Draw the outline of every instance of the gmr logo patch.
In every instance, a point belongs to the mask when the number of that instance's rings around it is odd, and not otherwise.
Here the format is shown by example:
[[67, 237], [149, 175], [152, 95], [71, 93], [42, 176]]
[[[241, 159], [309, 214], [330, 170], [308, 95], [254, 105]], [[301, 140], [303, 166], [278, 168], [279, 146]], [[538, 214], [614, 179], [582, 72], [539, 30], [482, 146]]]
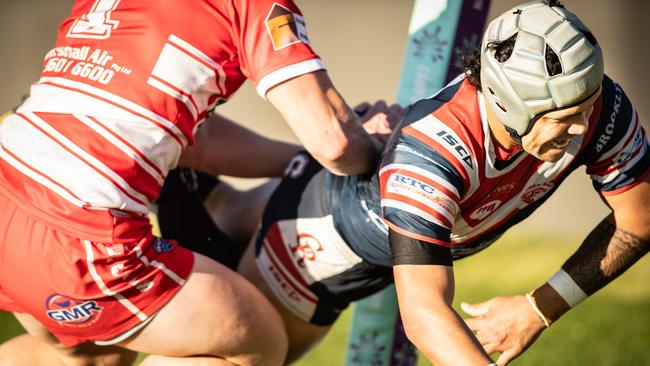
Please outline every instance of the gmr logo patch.
[[97, 321], [101, 315], [103, 308], [97, 305], [96, 301], [83, 301], [75, 300], [67, 296], [59, 294], [53, 294], [47, 298], [46, 302], [47, 316], [51, 319], [64, 325], [73, 326], [87, 326]]

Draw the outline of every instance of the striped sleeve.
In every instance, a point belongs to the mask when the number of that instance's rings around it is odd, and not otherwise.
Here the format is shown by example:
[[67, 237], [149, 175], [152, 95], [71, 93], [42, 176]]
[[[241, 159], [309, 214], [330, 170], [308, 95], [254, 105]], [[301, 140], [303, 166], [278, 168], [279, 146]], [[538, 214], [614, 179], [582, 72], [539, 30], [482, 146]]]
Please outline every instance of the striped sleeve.
[[587, 172], [591, 177], [594, 187], [606, 195], [613, 195], [623, 192], [639, 183], [650, 171], [650, 151], [647, 138], [638, 115], [620, 87], [612, 82], [611, 86], [612, 92], [610, 97], [605, 99], [600, 120], [598, 132], [594, 137], [596, 141], [596, 149], [600, 154], [594, 162], [587, 165]]
[[403, 134], [382, 164], [380, 175], [381, 202], [384, 220], [393, 231], [414, 239], [450, 248], [450, 233], [459, 210], [459, 203], [465, 182], [462, 176], [456, 169], [454, 165], [446, 160], [444, 156], [431, 149], [413, 137]]
[[292, 78], [326, 68], [323, 63], [311, 47], [307, 34], [305, 20], [293, 0], [238, 0], [233, 2], [236, 8], [239, 32], [236, 37], [238, 42], [239, 58], [242, 70], [247, 77], [253, 81], [260, 96], [265, 97], [267, 91], [277, 85]]

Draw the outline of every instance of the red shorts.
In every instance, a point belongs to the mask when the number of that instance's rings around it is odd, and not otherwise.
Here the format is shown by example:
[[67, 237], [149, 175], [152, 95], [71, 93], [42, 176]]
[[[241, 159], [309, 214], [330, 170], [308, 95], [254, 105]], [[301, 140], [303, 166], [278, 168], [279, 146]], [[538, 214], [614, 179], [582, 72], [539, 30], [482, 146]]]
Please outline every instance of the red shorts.
[[[145, 325], [177, 292], [191, 273], [194, 257], [192, 252], [173, 243], [153, 236], [148, 219], [112, 217], [111, 240], [101, 240], [71, 228], [73, 224], [54, 223], [45, 219], [32, 207], [20, 202], [4, 189], [0, 190], [0, 310], [29, 313], [44, 325], [67, 347], [88, 341], [104, 345], [118, 343]], [[107, 210], [101, 215], [111, 215]]]

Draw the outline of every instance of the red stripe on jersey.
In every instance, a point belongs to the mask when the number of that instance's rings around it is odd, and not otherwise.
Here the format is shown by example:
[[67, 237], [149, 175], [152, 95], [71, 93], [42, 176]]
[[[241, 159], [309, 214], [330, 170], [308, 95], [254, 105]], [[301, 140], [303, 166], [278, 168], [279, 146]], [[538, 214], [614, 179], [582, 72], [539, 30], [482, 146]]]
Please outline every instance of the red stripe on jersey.
[[[306, 288], [309, 288], [309, 286], [298, 271], [294, 267], [295, 264], [293, 259], [287, 254], [286, 247], [279, 229], [276, 222], [268, 230], [265, 237], [264, 244], [268, 251], [271, 252], [277, 256], [281, 263], [277, 263], [272, 255], [268, 255], [277, 267], [286, 269], [290, 274], [292, 278], [286, 280], [291, 283], [292, 279], [299, 283]], [[295, 286], [293, 287], [310, 301], [317, 302], [317, 299], [301, 290], [301, 289]]]
[[457, 157], [452, 154], [444, 147], [436, 141], [432, 139], [426, 135], [418, 131], [411, 126], [408, 126], [403, 129], [403, 133], [410, 135], [414, 137], [422, 142], [428, 146], [437, 153], [441, 154], [446, 160], [454, 166], [462, 178], [464, 187], [464, 191], [468, 191], [470, 183], [469, 182], [469, 177], [468, 173], [463, 165]]
[[155, 178], [129, 156], [91, 128], [84, 124], [75, 120], [73, 124], [70, 118], [75, 118], [71, 115], [51, 114], [45, 114], [37, 113], [38, 116], [67, 138], [75, 145], [99, 160], [107, 167], [118, 175], [135, 190], [143, 194], [150, 200], [156, 199], [160, 191], [161, 186]]
[[46, 186], [36, 181], [2, 159], [0, 159], [0, 192], [10, 198], [20, 208], [52, 227], [67, 233], [72, 233], [92, 241], [101, 242], [117, 242], [126, 243], [140, 240], [152, 229], [146, 216], [135, 213], [131, 217], [121, 216], [114, 216], [108, 209], [96, 208], [85, 208], [75, 205], [52, 190], [51, 186]]
[[483, 142], [485, 138], [479, 105], [479, 100], [476, 88], [469, 84], [469, 80], [464, 79], [458, 91], [452, 99], [442, 105], [431, 114], [444, 123], [447, 127], [452, 129], [462, 140], [470, 150], [471, 156], [475, 158], [477, 166], [476, 168], [480, 175], [484, 173], [485, 156]]
[[218, 74], [216, 69], [215, 71], [215, 67], [201, 58], [194, 54], [188, 51], [187, 49], [170, 39], [169, 40], [168, 38], [167, 43], [190, 57], [203, 65], [207, 68], [214, 71], [217, 75]]
[[92, 164], [87, 160], [59, 141], [53, 136], [39, 126], [24, 115], [22, 114], [16, 114], [26, 121], [31, 125], [42, 133], [69, 153], [75, 157], [86, 165], [109, 181], [119, 190], [127, 196], [134, 201], [139, 203], [143, 205], [148, 205], [144, 202], [131, 194], [117, 182], [107, 174], [98, 169]]
[[407, 176], [409, 176], [419, 180], [429, 185], [434, 187], [452, 199], [457, 201], [461, 198], [456, 193], [450, 190], [446, 187], [435, 181], [425, 176], [409, 170], [402, 170], [401, 173]]
[[417, 234], [401, 228], [386, 220], [384, 220], [390, 228], [392, 230], [400, 234], [417, 240], [424, 241], [429, 243], [446, 247], [451, 249], [451, 243], [432, 238], [427, 237], [419, 234]]
[[493, 224], [488, 227], [481, 229], [480, 232], [477, 232], [477, 235], [473, 235], [466, 240], [459, 242], [454, 243], [453, 245], [464, 245], [469, 242], [471, 242], [477, 238], [489, 232], [494, 228], [498, 228], [504, 225], [520, 212], [521, 210], [517, 208], [513, 208], [512, 211], [499, 221]]
[[6, 153], [26, 167], [35, 174], [48, 181], [51, 185], [56, 186], [61, 189], [67, 192], [71, 196], [82, 203], [82, 204], [87, 207], [91, 205], [84, 201], [64, 186], [53, 180], [48, 176], [28, 163], [21, 159], [15, 154], [3, 146], [2, 148]]
[[386, 192], [383, 198], [390, 199], [407, 204], [411, 206], [421, 210], [437, 219], [441, 221], [446, 228], [451, 229], [453, 225], [443, 214], [439, 212], [435, 209], [429, 206], [407, 196], [391, 192]]
[[126, 145], [131, 149], [152, 169], [158, 173], [160, 179], [164, 179], [165, 175], [146, 155], [135, 146], [123, 138], [106, 127], [102, 122], [97, 119], [93, 117], [87, 117], [99, 125], [108, 133], [121, 142]]
[[612, 191], [601, 191], [599, 192], [605, 196], [614, 196], [622, 193], [634, 187], [643, 182], [645, 182], [646, 178], [650, 175], [650, 168], [649, 168], [632, 183], [628, 185]]
[[201, 112], [193, 96], [190, 94], [182, 90], [170, 83], [154, 75], [149, 76], [155, 80], [174, 90], [176, 92], [188, 98], [192, 105], [197, 115], [198, 116]]
[[532, 175], [537, 174], [537, 170], [540, 165], [544, 164], [544, 161], [538, 160], [531, 155], [527, 155], [509, 173], [492, 178], [482, 177], [479, 186], [474, 193], [463, 201], [461, 211], [467, 210], [467, 207], [476, 207], [487, 202], [485, 197], [489, 196], [493, 199], [500, 199], [505, 202], [518, 192], [521, 192]]
[[102, 97], [85, 91], [84, 90], [68, 86], [61, 85], [48, 81], [43, 82], [39, 82], [38, 84], [43, 84], [76, 92], [86, 95], [112, 105], [120, 109], [124, 110], [141, 118], [155, 125], [159, 128], [163, 130], [171, 136], [179, 145], [182, 150], [184, 145], [180, 137], [177, 135], [170, 129], [159, 122], [124, 106], [111, 101], [111, 100]]
[[277, 269], [274, 273], [277, 273], [284, 278], [284, 281], [289, 285], [297, 292], [301, 294], [305, 299], [313, 303], [317, 303], [317, 299], [304, 292], [300, 287], [295, 285], [293, 279], [287, 276], [281, 268], [287, 268], [276, 261], [275, 257], [271, 253], [277, 253], [270, 248], [265, 243], [264, 245], [269, 252], [270, 252], [268, 256], [270, 260]]

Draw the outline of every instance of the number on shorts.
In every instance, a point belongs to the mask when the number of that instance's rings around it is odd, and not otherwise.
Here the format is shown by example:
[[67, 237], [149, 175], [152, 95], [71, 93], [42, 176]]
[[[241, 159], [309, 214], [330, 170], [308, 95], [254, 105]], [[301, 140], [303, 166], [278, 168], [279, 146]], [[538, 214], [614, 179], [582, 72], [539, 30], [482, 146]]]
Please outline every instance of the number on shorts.
[[120, 0], [95, 0], [89, 12], [83, 15], [78, 19], [74, 23], [69, 30], [66, 37], [73, 38], [106, 39], [110, 37], [113, 29], [117, 28], [119, 22], [110, 18], [112, 12], [117, 6]]

